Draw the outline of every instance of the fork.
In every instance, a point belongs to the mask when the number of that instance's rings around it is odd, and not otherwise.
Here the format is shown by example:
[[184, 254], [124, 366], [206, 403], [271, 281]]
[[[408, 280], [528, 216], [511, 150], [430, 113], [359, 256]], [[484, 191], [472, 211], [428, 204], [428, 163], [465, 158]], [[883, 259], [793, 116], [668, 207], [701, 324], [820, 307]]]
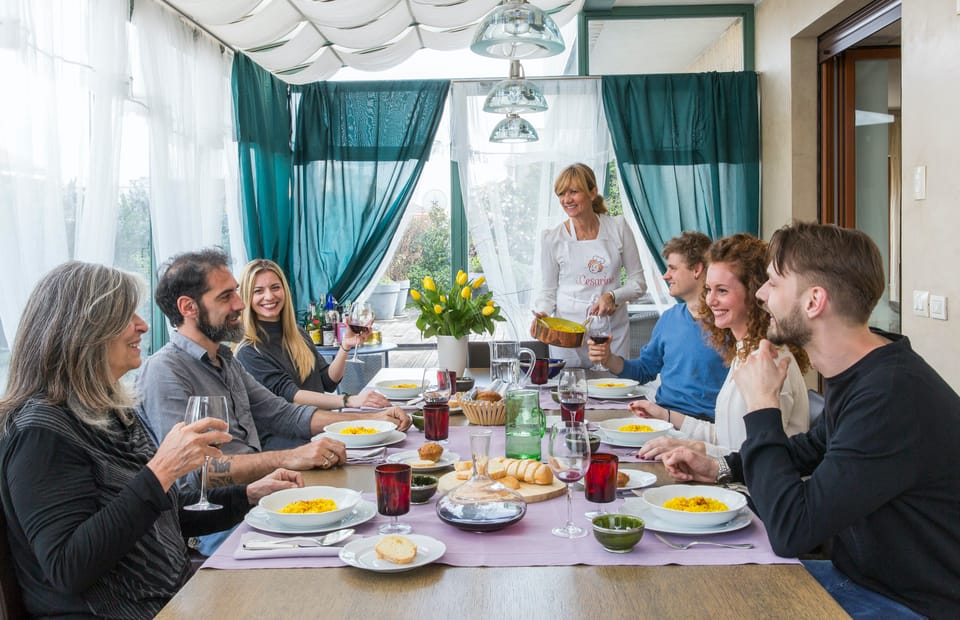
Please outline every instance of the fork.
[[742, 543], [738, 544], [732, 543], [721, 543], [705, 541], [694, 541], [682, 544], [669, 541], [657, 533], [654, 533], [655, 537], [672, 549], [685, 550], [696, 545], [706, 545], [736, 549], [751, 549], [755, 546], [751, 543]]

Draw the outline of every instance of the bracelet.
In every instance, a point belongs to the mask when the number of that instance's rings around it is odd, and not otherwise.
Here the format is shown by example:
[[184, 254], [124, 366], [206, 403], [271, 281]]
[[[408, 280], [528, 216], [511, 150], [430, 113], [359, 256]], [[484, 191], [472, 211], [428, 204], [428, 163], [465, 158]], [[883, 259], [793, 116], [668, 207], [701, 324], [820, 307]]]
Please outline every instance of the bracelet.
[[345, 392], [344, 394], [343, 392], [343, 403], [342, 408], [347, 408], [348, 406], [348, 399], [351, 395], [350, 394]]
[[616, 308], [617, 303], [616, 298], [614, 291], [607, 291], [606, 295], [607, 294], [609, 294], [611, 298], [613, 304]]
[[339, 347], [341, 350], [346, 352], [349, 353], [351, 349], [345, 348], [341, 342], [339, 346]]

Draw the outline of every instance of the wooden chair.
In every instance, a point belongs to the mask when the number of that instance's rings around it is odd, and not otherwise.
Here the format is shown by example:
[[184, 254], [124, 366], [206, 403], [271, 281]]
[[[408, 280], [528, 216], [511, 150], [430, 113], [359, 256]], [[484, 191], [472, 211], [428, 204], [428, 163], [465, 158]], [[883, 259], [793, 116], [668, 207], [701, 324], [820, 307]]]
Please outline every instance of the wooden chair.
[[0, 620], [25, 618], [27, 614], [23, 601], [20, 586], [17, 579], [7, 536], [7, 526], [4, 513], [0, 509]]

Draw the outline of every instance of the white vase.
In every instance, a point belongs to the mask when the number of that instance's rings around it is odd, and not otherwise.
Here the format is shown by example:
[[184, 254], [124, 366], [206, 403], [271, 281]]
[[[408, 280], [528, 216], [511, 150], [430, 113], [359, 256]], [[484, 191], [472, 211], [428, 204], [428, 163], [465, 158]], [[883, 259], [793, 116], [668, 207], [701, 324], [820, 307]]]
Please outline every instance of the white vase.
[[437, 335], [438, 362], [438, 367], [455, 371], [458, 377], [463, 375], [467, 364], [468, 342], [468, 337], [455, 338], [451, 336], [447, 336]]

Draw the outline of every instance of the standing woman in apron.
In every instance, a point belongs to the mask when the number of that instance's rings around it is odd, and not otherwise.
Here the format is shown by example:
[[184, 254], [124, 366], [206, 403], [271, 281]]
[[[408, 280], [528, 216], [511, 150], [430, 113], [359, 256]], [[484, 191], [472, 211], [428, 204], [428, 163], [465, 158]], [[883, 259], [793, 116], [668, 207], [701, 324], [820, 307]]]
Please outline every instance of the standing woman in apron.
[[[544, 231], [541, 236], [541, 285], [536, 298], [534, 312], [539, 316], [556, 316], [582, 324], [588, 314], [610, 316], [611, 352], [629, 358], [629, 325], [627, 303], [640, 297], [647, 290], [636, 242], [624, 218], [608, 216], [603, 197], [599, 194], [594, 173], [586, 164], [576, 163], [564, 169], [555, 181], [555, 190], [561, 206], [569, 219], [555, 228]], [[580, 349], [550, 347], [550, 356], [564, 359], [569, 367], [591, 368], [586, 340]], [[622, 266], [626, 271], [626, 280], [620, 284]]]

